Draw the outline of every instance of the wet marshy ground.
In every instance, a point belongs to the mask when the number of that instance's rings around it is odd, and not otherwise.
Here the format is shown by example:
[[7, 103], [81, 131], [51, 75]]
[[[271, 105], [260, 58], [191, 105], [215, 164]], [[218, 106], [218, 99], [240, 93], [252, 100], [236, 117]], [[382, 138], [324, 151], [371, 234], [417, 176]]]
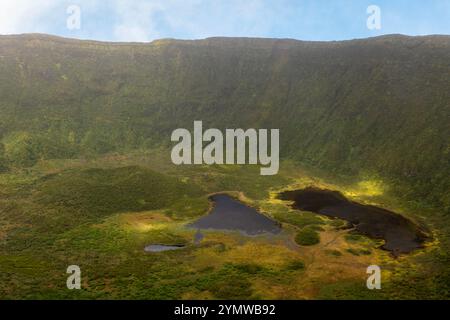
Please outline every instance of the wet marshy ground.
[[347, 199], [339, 192], [314, 188], [308, 188], [300, 190], [280, 192], [278, 199], [293, 201], [292, 208], [304, 211], [309, 211], [330, 217], [345, 220], [352, 224], [356, 231], [371, 238], [386, 240], [382, 248], [391, 252], [395, 255], [409, 252], [422, 247], [426, 239], [425, 233], [414, 223], [403, 216], [385, 209], [370, 205], [365, 205], [354, 202]]

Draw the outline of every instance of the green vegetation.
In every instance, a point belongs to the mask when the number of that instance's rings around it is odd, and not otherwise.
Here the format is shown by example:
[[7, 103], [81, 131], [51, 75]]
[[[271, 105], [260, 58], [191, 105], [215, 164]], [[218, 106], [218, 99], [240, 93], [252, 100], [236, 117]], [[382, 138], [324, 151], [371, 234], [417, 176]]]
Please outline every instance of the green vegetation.
[[301, 270], [305, 269], [305, 265], [303, 261], [299, 260], [295, 260], [290, 262], [289, 263], [286, 267], [286, 270], [290, 271], [294, 271]]
[[302, 228], [309, 226], [314, 226], [318, 227], [326, 223], [316, 214], [310, 212], [306, 212], [292, 211], [286, 212], [286, 210], [282, 211], [277, 211], [273, 213], [274, 218], [275, 218], [279, 221], [293, 225]]
[[449, 155], [450, 135], [448, 124], [450, 93], [448, 52], [450, 48], [450, 37], [419, 37], [389, 36], [338, 43], [317, 43], [288, 40], [215, 38], [197, 41], [164, 40], [146, 44], [117, 45], [109, 43], [95, 43], [38, 35], [0, 36], [0, 89], [2, 93], [0, 105], [0, 138], [5, 145], [10, 166], [32, 166], [39, 159], [90, 157], [115, 151], [119, 152], [168, 144], [170, 133], [177, 128], [190, 128], [194, 120], [202, 119], [205, 126], [219, 128], [280, 128], [282, 156], [324, 169], [330, 173], [348, 176], [377, 178], [387, 181], [399, 197], [409, 200], [415, 198], [446, 210], [450, 209]]
[[[82, 42], [39, 35], [22, 36], [0, 36], [0, 299], [175, 299], [190, 298], [257, 299], [262, 298], [389, 299], [426, 298], [445, 299], [450, 297], [450, 202], [448, 102], [450, 98], [449, 60], [450, 38], [392, 36], [335, 43], [313, 43], [288, 40], [216, 38], [198, 41], [163, 40], [141, 45]], [[270, 197], [276, 190], [309, 185], [334, 188], [359, 201], [381, 205], [405, 214], [429, 228], [434, 237], [427, 249], [395, 260], [366, 237], [346, 233], [344, 221], [323, 219], [314, 213], [295, 211]], [[257, 166], [173, 166], [170, 161], [169, 137], [174, 128], [191, 127], [194, 120], [201, 119], [208, 128], [279, 128], [283, 161], [279, 176], [261, 177]], [[206, 232], [204, 241], [197, 245], [192, 241], [196, 231], [184, 227], [209, 209], [208, 193], [228, 191], [283, 223], [284, 232], [277, 236], [248, 238], [232, 233]], [[390, 272], [380, 292], [367, 291], [362, 266], [380, 262]], [[66, 267], [78, 263], [83, 271], [83, 290], [66, 290]], [[142, 248], [151, 243], [184, 244], [186, 248], [171, 252], [148, 254]], [[292, 246], [292, 236], [297, 243], [308, 248]]]
[[370, 250], [366, 249], [361, 249], [349, 248], [345, 250], [351, 254], [356, 256], [363, 255], [370, 255], [372, 252]]
[[337, 300], [346, 300], [350, 299], [355, 300], [375, 300], [386, 299], [386, 296], [383, 290], [367, 290], [366, 283], [350, 282], [345, 282], [343, 283], [333, 284], [327, 285], [322, 287], [318, 296], [320, 300], [321, 299], [330, 300], [330, 299]]
[[126, 167], [114, 169], [91, 169], [80, 171], [64, 172], [60, 174], [44, 178], [37, 182], [35, 201], [50, 206], [56, 205], [82, 212], [89, 212], [95, 214], [108, 214], [120, 212], [141, 211], [160, 209], [174, 205], [188, 197], [193, 198], [203, 194], [199, 187], [182, 182], [175, 178], [169, 177], [151, 170], [138, 167]]
[[335, 250], [336, 249], [332, 250], [326, 250], [325, 252], [330, 255], [333, 256], [338, 257], [342, 256], [342, 254], [339, 250]]
[[329, 224], [334, 227], [338, 229], [341, 228], [345, 227], [347, 223], [347, 222], [344, 221], [339, 219], [333, 219]]
[[303, 246], [309, 246], [317, 244], [320, 242], [320, 237], [318, 233], [318, 232], [311, 228], [304, 228], [298, 232], [295, 238], [296, 243]]
[[364, 236], [354, 233], [349, 233], [345, 235], [345, 239], [349, 242], [355, 242], [362, 241], [364, 238]]
[[4, 147], [3, 143], [0, 142], [0, 173], [6, 172], [7, 170], [7, 165], [8, 165], [6, 160]]
[[[222, 269], [217, 272], [212, 274], [212, 278], [206, 279], [202, 279], [204, 284], [207, 284], [210, 290], [216, 298], [221, 299], [249, 299], [252, 294], [251, 283], [246, 275], [247, 271], [235, 266], [231, 264], [225, 264]], [[202, 289], [201, 285], [198, 289]]]
[[[238, 299], [281, 298], [305, 298], [308, 291], [322, 289], [317, 297], [336, 298], [378, 297], [359, 284], [366, 279], [352, 280], [354, 285], [346, 287], [348, 279], [344, 277], [331, 287], [328, 279], [315, 276], [315, 268], [328, 269], [335, 263], [351, 266], [353, 259], [375, 258], [382, 251], [369, 246], [366, 238], [344, 233], [341, 239], [352, 242], [356, 254], [343, 254], [347, 246], [325, 249], [320, 246], [310, 246], [307, 250], [316, 250], [316, 263], [309, 265], [311, 256], [303, 250], [293, 251], [277, 240], [248, 238], [243, 245], [240, 235], [207, 232], [199, 247], [192, 243], [196, 231], [182, 227], [208, 210], [207, 191], [220, 189], [220, 181], [206, 178], [223, 174], [222, 169], [213, 167], [204, 168], [178, 167], [169, 168], [158, 173], [145, 166], [131, 165], [135, 161], [142, 162], [140, 157], [119, 159], [113, 158], [92, 161], [86, 166], [83, 162], [51, 162], [29, 171], [4, 174], [0, 175], [0, 218], [2, 222], [0, 229], [0, 297], [28, 299], [100, 299], [144, 299], [215, 298]], [[423, 267], [404, 268], [393, 261], [391, 269], [398, 273], [394, 282], [383, 283], [387, 288], [382, 297], [445, 297], [448, 259], [444, 249], [431, 251], [414, 263]], [[318, 239], [317, 227], [324, 227], [322, 233], [326, 236], [325, 220], [309, 212], [296, 212], [278, 204], [264, 206], [275, 217], [283, 221], [285, 229], [291, 235], [301, 227], [297, 241], [302, 245], [316, 243]], [[85, 282], [81, 291], [68, 291], [65, 286], [67, 264], [77, 263], [82, 267]], [[144, 246], [152, 243], [185, 244], [184, 249], [171, 252], [151, 254], [143, 252]], [[251, 181], [251, 173], [244, 174], [239, 168], [228, 172], [228, 179], [238, 186], [240, 181]], [[266, 186], [255, 184], [255, 194], [266, 196], [261, 204], [268, 200]], [[414, 278], [421, 291], [415, 291], [404, 284]], [[150, 154], [147, 159], [155, 167], [162, 167]], [[254, 182], [260, 178], [259, 172], [254, 170]], [[434, 270], [425, 276], [422, 270]], [[446, 238], [442, 236], [443, 246]]]

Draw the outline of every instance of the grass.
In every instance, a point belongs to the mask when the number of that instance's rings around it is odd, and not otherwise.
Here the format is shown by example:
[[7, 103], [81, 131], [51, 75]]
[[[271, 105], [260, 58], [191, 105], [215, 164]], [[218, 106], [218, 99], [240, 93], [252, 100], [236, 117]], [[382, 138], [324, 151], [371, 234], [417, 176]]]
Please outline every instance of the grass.
[[[228, 169], [228, 179], [238, 191], [239, 180], [251, 181], [251, 174], [238, 168], [178, 168], [167, 167], [150, 157], [144, 160], [130, 157], [91, 160], [88, 166], [80, 163], [63, 161], [43, 164], [30, 171], [0, 175], [1, 200], [0, 215], [0, 270], [0, 299], [176, 299], [187, 298], [210, 299], [290, 299], [380, 297], [365, 291], [365, 266], [376, 263], [387, 267], [395, 277], [390, 278], [388, 273], [383, 280], [383, 297], [417, 297], [424, 296], [445, 297], [448, 255], [443, 251], [433, 250], [395, 260], [382, 250], [376, 249], [369, 239], [335, 228], [335, 220], [327, 220], [309, 212], [295, 212], [284, 204], [274, 200], [268, 195], [292, 180], [285, 174], [273, 180], [275, 187], [268, 189], [268, 183], [255, 184], [252, 196], [245, 192], [243, 201], [247, 201], [283, 223], [283, 233], [273, 237], [245, 237], [237, 233], [205, 232], [205, 238], [200, 245], [193, 245], [195, 231], [182, 227], [208, 210], [207, 196], [210, 190], [220, 190], [221, 184], [210, 177], [220, 177]], [[70, 291], [65, 288], [66, 269], [69, 264], [78, 264], [82, 270], [82, 291]], [[185, 249], [164, 253], [148, 254], [143, 251], [144, 246], [152, 243], [185, 244]], [[302, 248], [296, 249], [287, 245], [295, 233]], [[413, 289], [405, 285], [409, 279], [422, 289]], [[173, 197], [172, 190], [185, 195], [181, 198]], [[311, 183], [306, 173], [302, 172], [303, 181]], [[91, 195], [98, 188], [104, 188], [105, 192]], [[255, 169], [255, 181], [261, 178]], [[350, 244], [356, 255], [347, 250]], [[329, 187], [346, 189], [343, 185]], [[442, 230], [441, 241], [446, 241]], [[246, 181], [243, 186], [251, 188]], [[315, 180], [320, 185], [324, 182]]]
[[367, 249], [363, 249], [359, 248], [360, 249], [351, 248], [347, 248], [346, 251], [351, 254], [356, 256], [363, 255], [369, 255], [373, 252], [372, 251]]
[[335, 249], [331, 250], [326, 250], [326, 254], [336, 257], [341, 257], [342, 255], [342, 253], [338, 250]]
[[316, 231], [311, 228], [305, 228], [301, 230], [296, 234], [295, 239], [296, 243], [303, 246], [309, 246], [318, 244], [320, 241], [320, 237], [317, 231]]
[[291, 271], [296, 271], [305, 269], [305, 263], [303, 261], [299, 260], [293, 260], [288, 263], [286, 267], [286, 270]]
[[97, 215], [105, 215], [116, 212], [153, 210], [168, 207], [187, 198], [194, 198], [202, 195], [201, 189], [195, 185], [191, 185], [148, 169], [137, 167], [126, 167], [113, 169], [91, 169], [71, 171], [45, 177], [38, 182], [36, 189], [35, 201], [49, 206], [57, 206], [81, 212], [85, 212]]

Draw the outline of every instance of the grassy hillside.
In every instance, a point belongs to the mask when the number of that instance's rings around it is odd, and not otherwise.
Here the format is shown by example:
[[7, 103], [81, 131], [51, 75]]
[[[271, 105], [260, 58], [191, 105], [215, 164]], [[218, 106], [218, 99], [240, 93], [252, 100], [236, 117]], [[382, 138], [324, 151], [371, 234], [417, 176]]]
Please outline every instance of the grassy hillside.
[[398, 193], [407, 198], [418, 198], [449, 211], [450, 166], [450, 36], [415, 37], [393, 36], [341, 42], [306, 42], [290, 40], [217, 38], [195, 41], [161, 40], [146, 44], [103, 43], [71, 40], [41, 35], [0, 36], [0, 134], [3, 144], [0, 148], [0, 168], [30, 166], [40, 159], [68, 158], [168, 144], [171, 131], [179, 127], [191, 128], [193, 120], [203, 120], [205, 126], [223, 128], [252, 127], [281, 128], [281, 155], [336, 173], [351, 175], [377, 175], [392, 182]]

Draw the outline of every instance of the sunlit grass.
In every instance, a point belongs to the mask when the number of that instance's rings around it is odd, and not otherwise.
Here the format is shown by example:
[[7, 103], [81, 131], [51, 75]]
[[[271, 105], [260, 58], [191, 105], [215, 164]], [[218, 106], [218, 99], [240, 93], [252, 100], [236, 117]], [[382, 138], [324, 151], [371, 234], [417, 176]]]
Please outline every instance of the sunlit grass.
[[367, 179], [369, 180], [363, 180], [359, 181], [356, 185], [352, 186], [349, 188], [344, 190], [344, 195], [351, 197], [376, 197], [381, 196], [385, 193], [387, 188], [385, 184], [380, 180], [373, 180]]
[[123, 228], [133, 231], [138, 232], [146, 232], [154, 230], [161, 230], [168, 229], [173, 223], [172, 219], [164, 214], [159, 212], [153, 212], [132, 213], [121, 214], [118, 218], [121, 223]]

